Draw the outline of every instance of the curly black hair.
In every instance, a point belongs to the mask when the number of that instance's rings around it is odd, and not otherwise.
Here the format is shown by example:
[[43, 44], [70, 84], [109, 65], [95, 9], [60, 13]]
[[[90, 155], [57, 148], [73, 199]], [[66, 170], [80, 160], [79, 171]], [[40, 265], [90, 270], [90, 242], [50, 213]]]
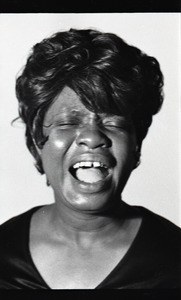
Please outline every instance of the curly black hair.
[[19, 103], [19, 115], [26, 125], [26, 140], [27, 146], [34, 157], [36, 161], [36, 166], [40, 173], [44, 173], [41, 160], [36, 147], [42, 148], [47, 139], [43, 134], [43, 121], [45, 113], [56, 97], [62, 90], [66, 86], [72, 88], [77, 94], [82, 102], [89, 110], [97, 112], [105, 112], [120, 115], [131, 115], [136, 130], [137, 142], [140, 147], [152, 122], [152, 116], [158, 112], [163, 102], [163, 76], [158, 61], [154, 58], [147, 55], [137, 48], [128, 44], [115, 34], [102, 32], [90, 29], [82, 30], [70, 29], [69, 31], [59, 32], [37, 44], [33, 47], [26, 64], [21, 74], [16, 81], [16, 93]]

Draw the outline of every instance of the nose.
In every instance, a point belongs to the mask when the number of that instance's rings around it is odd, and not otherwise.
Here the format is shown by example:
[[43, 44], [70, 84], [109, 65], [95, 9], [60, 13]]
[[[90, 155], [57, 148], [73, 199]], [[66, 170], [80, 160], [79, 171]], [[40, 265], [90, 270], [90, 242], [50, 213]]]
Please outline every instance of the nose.
[[88, 129], [88, 127], [82, 129], [82, 130], [77, 137], [76, 142], [78, 146], [85, 146], [89, 149], [104, 148], [108, 148], [110, 147], [112, 143], [108, 136], [103, 132], [97, 128], [91, 128], [91, 125]]

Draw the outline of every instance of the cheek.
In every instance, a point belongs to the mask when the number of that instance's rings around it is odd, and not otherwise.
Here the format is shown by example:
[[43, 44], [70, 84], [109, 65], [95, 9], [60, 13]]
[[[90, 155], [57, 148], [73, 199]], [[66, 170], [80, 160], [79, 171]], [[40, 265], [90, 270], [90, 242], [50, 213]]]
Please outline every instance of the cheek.
[[63, 158], [66, 153], [70, 147], [72, 143], [73, 139], [73, 136], [69, 134], [70, 135], [64, 134], [60, 134], [60, 133], [56, 131], [52, 131], [49, 135], [48, 141], [46, 142], [42, 151], [42, 159], [45, 170], [47, 168], [53, 168], [54, 164], [57, 164], [57, 162], [60, 164], [64, 163], [63, 162]]
[[136, 140], [134, 136], [130, 136], [122, 135], [123, 136], [116, 137], [114, 140], [113, 147], [114, 155], [117, 161], [117, 165], [119, 169], [119, 171], [123, 172], [123, 169], [132, 170], [133, 167], [135, 163], [135, 154], [136, 144]]
[[74, 139], [74, 134], [66, 131], [61, 131], [60, 133], [60, 130], [52, 130], [49, 135], [49, 137], [47, 143], [52, 150], [53, 151], [62, 153], [67, 151], [72, 143]]
[[113, 143], [114, 150], [118, 156], [118, 154], [124, 156], [129, 156], [129, 155], [134, 153], [136, 148], [136, 139], [134, 135], [126, 135], [123, 134], [115, 137], [114, 136]]
[[63, 149], [65, 146], [65, 142], [63, 141], [59, 138], [60, 139], [56, 139], [53, 143], [53, 148], [57, 149], [58, 150]]

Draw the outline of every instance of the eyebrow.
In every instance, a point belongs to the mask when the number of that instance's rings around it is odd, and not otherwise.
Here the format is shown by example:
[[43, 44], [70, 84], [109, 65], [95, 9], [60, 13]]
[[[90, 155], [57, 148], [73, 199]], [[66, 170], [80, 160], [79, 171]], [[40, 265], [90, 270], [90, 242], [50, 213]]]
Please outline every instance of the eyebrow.
[[83, 112], [78, 109], [72, 109], [72, 110], [67, 108], [63, 108], [62, 110], [55, 114], [50, 118], [47, 119], [49, 120], [44, 120], [45, 123], [42, 125], [45, 127], [49, 127], [55, 122], [56, 122], [59, 117], [61, 118], [61, 117], [65, 116], [65, 117], [69, 116], [73, 116], [76, 117], [84, 115], [84, 112]]
[[[65, 114], [66, 113], [70, 113], [70, 112], [74, 114], [76, 114], [81, 111], [78, 109], [72, 108], [72, 109], [69, 107], [70, 108], [64, 107], [60, 110], [59, 110], [54, 114], [51, 115], [54, 117], [55, 117], [59, 115]], [[48, 114], [48, 111], [47, 112]]]

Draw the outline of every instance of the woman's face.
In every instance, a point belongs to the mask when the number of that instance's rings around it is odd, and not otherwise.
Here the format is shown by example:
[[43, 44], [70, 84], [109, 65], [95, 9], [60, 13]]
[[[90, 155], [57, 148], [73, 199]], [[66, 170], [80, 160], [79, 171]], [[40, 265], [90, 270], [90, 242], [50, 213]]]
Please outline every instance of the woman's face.
[[65, 87], [46, 113], [44, 121], [44, 134], [49, 137], [40, 153], [42, 160], [45, 173], [55, 193], [55, 198], [61, 205], [65, 205], [74, 210], [83, 211], [99, 212], [111, 206], [121, 193], [131, 172], [135, 165], [135, 161], [136, 141], [134, 129], [130, 120], [122, 116], [103, 114], [97, 114], [88, 110], [81, 102], [77, 94], [69, 87]]

